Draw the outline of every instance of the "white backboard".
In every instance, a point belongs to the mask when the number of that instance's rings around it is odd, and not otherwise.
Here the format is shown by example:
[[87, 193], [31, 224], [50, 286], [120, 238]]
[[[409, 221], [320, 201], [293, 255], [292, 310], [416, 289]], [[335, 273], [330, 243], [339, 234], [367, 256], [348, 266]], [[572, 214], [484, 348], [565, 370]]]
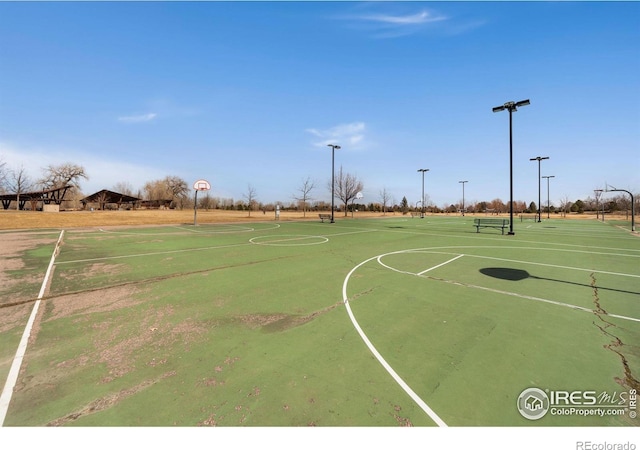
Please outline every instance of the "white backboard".
[[193, 186], [194, 190], [200, 191], [204, 191], [212, 189], [211, 188], [210, 184], [208, 181], [204, 180], [199, 180], [195, 182]]

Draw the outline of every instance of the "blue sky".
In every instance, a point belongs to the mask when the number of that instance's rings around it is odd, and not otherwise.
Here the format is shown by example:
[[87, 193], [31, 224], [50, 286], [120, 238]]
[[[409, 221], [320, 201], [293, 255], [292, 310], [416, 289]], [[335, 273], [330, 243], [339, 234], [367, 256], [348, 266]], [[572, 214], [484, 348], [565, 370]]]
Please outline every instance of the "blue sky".
[[[177, 174], [191, 184], [202, 177], [212, 183], [212, 195], [240, 200], [252, 184], [260, 202], [290, 202], [307, 176], [316, 182], [313, 198], [330, 202], [331, 142], [343, 147], [335, 152], [336, 167], [356, 175], [364, 184], [364, 202], [378, 202], [385, 188], [397, 203], [405, 196], [412, 205], [420, 199], [422, 178], [417, 169], [426, 168], [425, 192], [430, 202], [441, 207], [462, 200], [462, 180], [466, 180], [465, 202], [509, 198], [509, 113], [492, 113], [492, 107], [529, 98], [531, 103], [513, 114], [514, 154], [514, 200], [538, 201], [538, 164], [529, 158], [549, 156], [542, 164], [542, 175], [552, 175], [550, 201], [586, 199], [605, 184], [640, 192], [640, 2], [314, 2], [0, 2], [0, 158], [14, 169], [23, 164], [32, 178], [39, 178], [43, 166], [69, 161], [86, 167], [90, 179], [81, 183], [86, 194], [126, 181], [138, 189], [147, 181]], [[543, 179], [542, 198], [546, 204], [546, 184]]]

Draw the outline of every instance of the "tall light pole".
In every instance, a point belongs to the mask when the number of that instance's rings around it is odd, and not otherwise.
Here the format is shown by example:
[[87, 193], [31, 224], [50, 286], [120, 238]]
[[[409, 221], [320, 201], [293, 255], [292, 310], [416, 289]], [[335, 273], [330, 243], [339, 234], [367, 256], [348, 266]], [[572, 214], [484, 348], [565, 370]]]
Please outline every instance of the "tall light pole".
[[541, 206], [540, 208], [541, 200], [541, 186], [540, 188], [541, 180], [540, 173], [541, 164], [541, 160], [549, 159], [549, 157], [541, 157], [539, 156], [534, 158], [530, 158], [530, 161], [538, 161], [538, 215], [538, 222], [541, 222]]
[[550, 198], [549, 191], [549, 180], [550, 178], [554, 178], [556, 176], [542, 176], [542, 178], [546, 178], [547, 180], [547, 213], [548, 211], [547, 217], [549, 220], [550, 207], [550, 203], [549, 196]]
[[422, 172], [422, 195], [421, 202], [422, 206], [421, 211], [421, 218], [425, 217], [424, 216], [424, 176], [425, 172], [429, 171], [429, 169], [419, 169], [416, 171], [421, 172]]
[[528, 105], [530, 104], [529, 99], [516, 102], [511, 101], [504, 104], [504, 105], [492, 108], [493, 113], [505, 110], [505, 109], [509, 111], [509, 125], [510, 147], [510, 223], [509, 221], [510, 228], [509, 235], [514, 235], [513, 226], [513, 150], [512, 127], [512, 113], [517, 110], [518, 107]]
[[462, 189], [463, 194], [462, 199], [462, 216], [464, 216], [465, 210], [465, 196], [464, 192], [466, 191], [464, 189], [465, 183], [469, 182], [466, 180], [464, 181], [460, 181], [458, 182], [462, 184]]
[[335, 165], [334, 163], [335, 155], [334, 157], [335, 151], [335, 149], [339, 149], [342, 148], [338, 145], [330, 144], [327, 145], [332, 148], [332, 177], [331, 181], [332, 185], [331, 202], [331, 216], [330, 223], [334, 223], [334, 200], [335, 180], [334, 169]]

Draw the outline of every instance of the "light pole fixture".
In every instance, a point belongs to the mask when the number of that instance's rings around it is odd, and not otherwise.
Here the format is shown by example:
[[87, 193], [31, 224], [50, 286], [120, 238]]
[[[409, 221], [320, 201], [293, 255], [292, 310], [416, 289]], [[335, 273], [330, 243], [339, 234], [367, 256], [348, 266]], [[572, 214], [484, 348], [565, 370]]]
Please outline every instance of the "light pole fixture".
[[464, 189], [465, 183], [469, 182], [466, 180], [464, 181], [460, 181], [458, 182], [462, 184], [462, 189], [463, 194], [462, 199], [462, 216], [464, 216], [465, 210], [465, 196], [464, 192], [466, 191]]
[[421, 218], [425, 217], [424, 216], [424, 176], [425, 172], [429, 171], [429, 169], [419, 169], [416, 171], [421, 172], [422, 172], [422, 190], [421, 205], [422, 203], [421, 212]]
[[547, 179], [547, 217], [549, 220], [550, 208], [550, 203], [549, 196], [550, 198], [549, 191], [549, 180], [550, 178], [554, 178], [556, 176], [543, 176], [541, 177]]
[[514, 235], [513, 226], [513, 150], [512, 127], [512, 113], [517, 110], [518, 107], [528, 105], [530, 104], [529, 99], [516, 102], [510, 101], [501, 106], [492, 108], [493, 113], [505, 110], [509, 110], [509, 125], [510, 147], [510, 223], [509, 221], [510, 228], [509, 235]]
[[541, 160], [549, 159], [549, 157], [541, 157], [539, 156], [534, 158], [530, 158], [530, 161], [538, 161], [538, 215], [538, 222], [541, 222], [541, 206], [540, 208], [541, 200], [541, 186], [540, 188], [541, 182], [540, 172], [541, 164]]
[[342, 148], [338, 145], [330, 144], [327, 145], [332, 148], [332, 177], [331, 181], [332, 185], [331, 200], [331, 216], [330, 223], [334, 223], [334, 202], [335, 180], [334, 169], [335, 165], [334, 163], [335, 155], [334, 157], [335, 151], [335, 149], [339, 149]]

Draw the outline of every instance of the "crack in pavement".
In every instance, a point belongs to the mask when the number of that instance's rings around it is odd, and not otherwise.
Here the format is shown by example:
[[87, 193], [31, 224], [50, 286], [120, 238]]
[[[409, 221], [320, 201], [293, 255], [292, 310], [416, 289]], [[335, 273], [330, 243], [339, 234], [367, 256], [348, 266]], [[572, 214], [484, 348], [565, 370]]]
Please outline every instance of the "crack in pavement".
[[608, 315], [607, 311], [601, 306], [598, 292], [598, 288], [596, 282], [595, 273], [590, 273], [591, 285], [593, 292], [594, 314], [603, 324], [599, 324], [594, 321], [593, 324], [606, 336], [610, 337], [612, 340], [609, 344], [605, 344], [603, 347], [615, 353], [620, 357], [624, 373], [624, 378], [622, 379], [616, 377], [616, 381], [620, 384], [638, 390], [640, 389], [640, 382], [634, 376], [632, 372], [627, 359], [621, 351], [625, 344], [618, 336], [607, 330], [609, 327], [617, 328], [616, 325], [602, 318]]

